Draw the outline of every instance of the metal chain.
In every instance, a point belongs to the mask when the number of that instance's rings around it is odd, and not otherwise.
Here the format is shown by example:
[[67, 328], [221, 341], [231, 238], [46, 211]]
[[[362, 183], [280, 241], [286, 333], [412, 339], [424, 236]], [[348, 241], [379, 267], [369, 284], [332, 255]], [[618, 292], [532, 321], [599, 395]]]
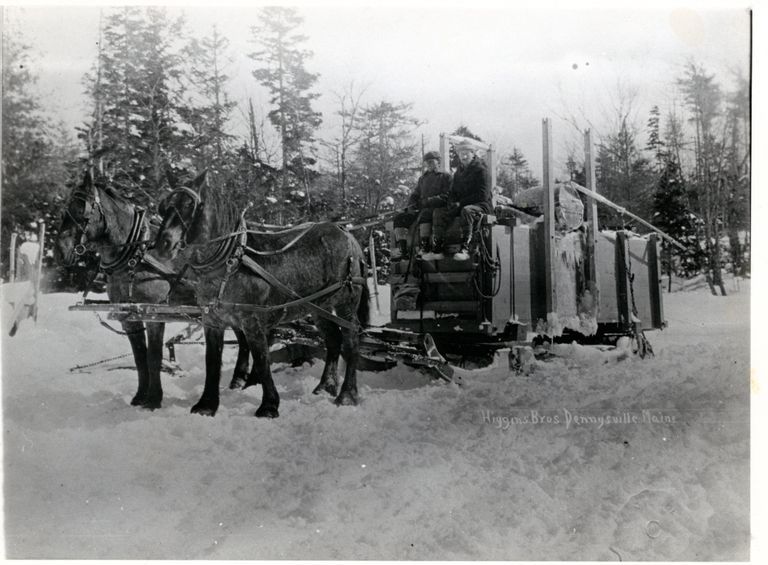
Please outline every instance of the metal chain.
[[134, 355], [131, 353], [121, 355], [117, 356], [94, 362], [89, 364], [75, 366], [69, 369], [69, 372], [73, 372], [95, 366], [112, 361], [128, 357]]

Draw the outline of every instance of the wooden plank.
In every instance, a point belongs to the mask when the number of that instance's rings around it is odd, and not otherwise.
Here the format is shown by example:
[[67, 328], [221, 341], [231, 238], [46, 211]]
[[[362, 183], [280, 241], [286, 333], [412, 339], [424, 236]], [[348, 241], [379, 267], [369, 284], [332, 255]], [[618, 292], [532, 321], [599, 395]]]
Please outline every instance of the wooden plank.
[[176, 313], [188, 315], [202, 315], [202, 310], [199, 306], [183, 305], [174, 306], [162, 304], [132, 303], [110, 303], [108, 304], [78, 304], [69, 306], [68, 310], [73, 311], [90, 311], [114, 313], [136, 313], [159, 314], [172, 314]]
[[531, 244], [531, 229], [527, 226], [518, 226], [513, 229], [512, 239], [514, 271], [512, 288], [513, 294], [513, 314], [520, 322], [530, 324], [532, 320], [532, 300], [531, 287], [532, 283]]
[[41, 220], [39, 224], [38, 244], [39, 246], [35, 269], [34, 288], [34, 303], [32, 311], [32, 315], [35, 322], [38, 320], [39, 298], [41, 288], [42, 276], [42, 266], [44, 254], [46, 227], [45, 222]]
[[[587, 277], [586, 286], [593, 295], [594, 302], [597, 306], [596, 312], [599, 317], [600, 304], [598, 272], [596, 261], [596, 251], [598, 232], [598, 220], [597, 203], [595, 199], [590, 199], [586, 206], [587, 228], [587, 254], [586, 273]], [[584, 135], [585, 164], [586, 186], [593, 193], [597, 194], [593, 145], [590, 129], [587, 129]]]
[[632, 296], [637, 310], [637, 317], [641, 320], [640, 329], [653, 329], [653, 316], [649, 276], [650, 272], [648, 266], [648, 239], [639, 237], [628, 237], [629, 259], [632, 277], [630, 303], [630, 311], [632, 311]]
[[425, 303], [423, 309], [441, 313], [449, 313], [453, 312], [457, 313], [470, 312], [476, 312], [479, 307], [479, 303], [476, 301], [431, 301]]
[[556, 249], [555, 238], [555, 219], [554, 178], [551, 123], [548, 118], [542, 120], [543, 155], [544, 221], [544, 271], [545, 293], [545, 308], [547, 314], [552, 313], [557, 304], [554, 266]]
[[497, 259], [501, 269], [497, 275], [498, 292], [492, 299], [492, 316], [491, 321], [493, 326], [502, 331], [509, 319], [513, 316], [514, 292], [513, 284], [514, 278], [514, 263], [512, 255], [512, 227], [496, 225], [491, 228], [491, 249], [498, 253]]
[[629, 281], [627, 269], [628, 250], [627, 237], [626, 232], [620, 231], [616, 233], [615, 258], [616, 286], [618, 310], [618, 320], [620, 325], [628, 330], [631, 323], [631, 311]]
[[656, 329], [660, 329], [664, 327], [663, 301], [662, 300], [662, 284], [659, 259], [660, 255], [659, 250], [659, 237], [655, 234], [651, 234], [648, 241], [649, 251], [648, 249], [649, 286], [652, 308], [652, 326]]
[[9, 279], [11, 283], [15, 282], [16, 274], [16, 254], [17, 256], [16, 244], [18, 235], [16, 232], [12, 232], [10, 240], [9, 261]]
[[616, 238], [614, 234], [607, 232], [599, 232], [596, 245], [595, 262], [599, 280], [600, 306], [597, 319], [599, 323], [619, 323], [619, 309], [617, 297], [616, 266]]

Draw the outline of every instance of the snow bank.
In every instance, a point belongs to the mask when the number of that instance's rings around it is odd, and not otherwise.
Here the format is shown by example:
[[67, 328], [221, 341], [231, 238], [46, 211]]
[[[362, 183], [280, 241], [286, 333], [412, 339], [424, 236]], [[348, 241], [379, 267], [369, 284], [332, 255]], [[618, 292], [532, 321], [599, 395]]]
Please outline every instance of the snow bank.
[[[222, 391], [221, 408], [214, 419], [188, 413], [202, 391], [204, 351], [200, 346], [178, 346], [177, 355], [186, 376], [163, 376], [164, 408], [150, 413], [128, 406], [137, 382], [128, 357], [72, 373], [69, 368], [129, 353], [127, 340], [100, 327], [92, 314], [66, 311], [75, 295], [44, 295], [37, 325], [25, 321], [14, 338], [3, 337], [5, 537], [8, 558], [169, 559], [302, 559], [735, 560], [749, 557], [749, 354], [748, 281], [739, 292], [725, 298], [684, 292], [664, 296], [668, 329], [648, 335], [658, 355], [649, 360], [577, 346], [563, 347], [557, 360], [539, 363], [527, 377], [510, 374], [502, 356], [490, 367], [473, 371], [457, 368], [455, 384], [440, 384], [408, 367], [359, 375], [362, 403], [356, 407], [336, 407], [329, 397], [311, 395], [323, 366], [272, 367], [281, 397], [280, 418], [271, 422], [253, 418], [261, 391]], [[235, 350], [225, 351], [225, 386], [234, 363]]]

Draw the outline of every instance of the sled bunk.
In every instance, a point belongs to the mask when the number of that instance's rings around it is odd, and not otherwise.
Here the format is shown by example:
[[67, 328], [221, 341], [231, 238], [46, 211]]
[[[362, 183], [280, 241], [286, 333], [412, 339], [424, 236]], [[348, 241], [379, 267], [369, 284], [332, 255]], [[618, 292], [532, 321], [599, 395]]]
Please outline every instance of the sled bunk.
[[113, 303], [106, 301], [89, 301], [70, 306], [68, 311], [80, 311], [103, 312], [108, 313], [108, 319], [123, 322], [136, 322], [140, 321], [157, 322], [185, 322], [198, 321], [202, 318], [203, 310], [199, 306], [137, 303]]

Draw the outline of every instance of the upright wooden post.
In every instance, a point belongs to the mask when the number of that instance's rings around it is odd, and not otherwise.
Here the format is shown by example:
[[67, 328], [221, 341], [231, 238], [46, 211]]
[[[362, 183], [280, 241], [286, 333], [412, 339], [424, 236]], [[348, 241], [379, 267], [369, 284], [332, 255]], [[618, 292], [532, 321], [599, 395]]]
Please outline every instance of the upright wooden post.
[[488, 181], [490, 182], [490, 187], [492, 194], [493, 205], [495, 206], [497, 202], [495, 191], [497, 181], [496, 160], [496, 153], [494, 145], [490, 143], [487, 153], [487, 165], [489, 173]]
[[557, 304], [555, 272], [556, 251], [555, 228], [555, 188], [552, 159], [552, 143], [551, 124], [550, 120], [545, 118], [542, 123], [543, 149], [543, 182], [544, 226], [545, 274], [545, 302], [547, 315], [556, 311]]
[[[595, 306], [595, 316], [599, 311], [599, 288], [598, 271], [596, 265], [596, 255], [597, 239], [599, 227], [598, 224], [597, 201], [593, 198], [589, 198], [586, 207], [588, 231], [587, 229], [588, 272], [587, 275]], [[584, 136], [585, 166], [586, 188], [596, 194], [597, 192], [595, 173], [593, 146], [591, 135], [591, 129], [586, 129]]]
[[373, 284], [375, 301], [376, 303], [376, 310], [380, 315], [380, 309], [378, 288], [377, 275], [377, 267], [374, 243], [373, 231], [372, 228], [369, 237], [369, 251], [372, 273]]
[[17, 252], [16, 247], [16, 243], [18, 234], [14, 232], [11, 234], [10, 243], [9, 266], [9, 280], [11, 283], [15, 282], [16, 272], [16, 256]]
[[35, 269], [34, 292], [33, 318], [35, 322], [37, 321], [40, 291], [42, 276], [42, 266], [44, 254], [45, 238], [46, 229], [45, 222], [41, 220], [39, 223], [39, 232], [38, 239], [39, 247]]
[[441, 172], [446, 172], [450, 173], [450, 148], [447, 137], [446, 133], [441, 133], [439, 140], [441, 161], [440, 164], [440, 168]]

